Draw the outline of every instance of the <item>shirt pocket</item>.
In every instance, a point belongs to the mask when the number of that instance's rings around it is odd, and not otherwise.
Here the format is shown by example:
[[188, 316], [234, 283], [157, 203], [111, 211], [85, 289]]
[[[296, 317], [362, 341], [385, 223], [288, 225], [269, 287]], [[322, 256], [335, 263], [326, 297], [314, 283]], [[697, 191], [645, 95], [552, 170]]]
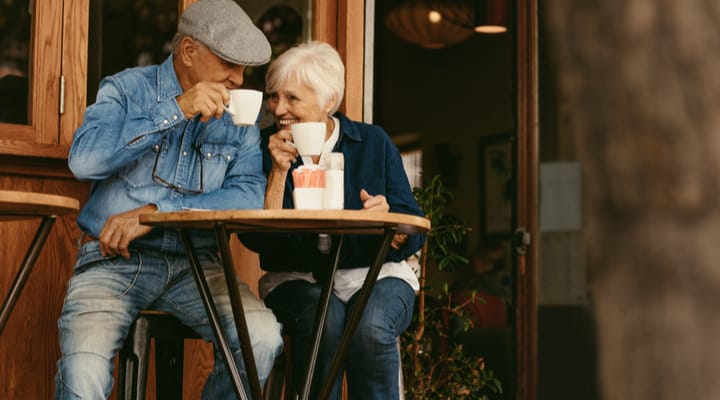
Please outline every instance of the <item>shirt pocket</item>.
[[222, 187], [224, 181], [228, 170], [234, 162], [237, 155], [237, 148], [233, 145], [221, 143], [203, 143], [200, 149], [200, 155], [202, 158], [202, 163], [204, 192], [208, 192], [216, 190]]
[[129, 165], [118, 172], [118, 175], [122, 180], [126, 188], [130, 190], [139, 189], [155, 186], [152, 175], [155, 163], [157, 162], [158, 152], [160, 149], [159, 145], [155, 145], [151, 149], [147, 151], [139, 158], [134, 161]]

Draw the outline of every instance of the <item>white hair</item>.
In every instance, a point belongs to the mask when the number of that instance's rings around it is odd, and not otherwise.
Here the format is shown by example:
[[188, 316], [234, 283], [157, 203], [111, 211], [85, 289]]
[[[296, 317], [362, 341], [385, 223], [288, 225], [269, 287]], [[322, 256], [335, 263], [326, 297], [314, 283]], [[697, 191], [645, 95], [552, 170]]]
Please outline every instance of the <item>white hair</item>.
[[[277, 92], [280, 87], [292, 78], [296, 78], [301, 83], [313, 89], [321, 106], [325, 107], [329, 106], [329, 115], [337, 111], [343, 98], [345, 86], [345, 68], [339, 54], [333, 47], [326, 43], [317, 41], [311, 41], [291, 48], [283, 53], [271, 63], [266, 74], [266, 92], [271, 93]], [[328, 104], [334, 96], [336, 98], [334, 104]]]

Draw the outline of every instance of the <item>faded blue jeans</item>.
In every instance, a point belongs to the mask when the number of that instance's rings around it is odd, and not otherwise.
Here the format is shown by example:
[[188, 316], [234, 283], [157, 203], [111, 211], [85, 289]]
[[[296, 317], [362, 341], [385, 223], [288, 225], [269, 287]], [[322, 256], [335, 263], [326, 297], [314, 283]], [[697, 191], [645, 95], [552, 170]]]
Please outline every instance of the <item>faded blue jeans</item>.
[[[399, 336], [411, 322], [415, 295], [413, 289], [404, 281], [394, 278], [385, 278], [376, 282], [363, 315], [349, 347], [344, 367], [348, 382], [350, 400], [399, 399], [399, 369], [400, 365], [397, 341]], [[320, 285], [301, 280], [282, 283], [265, 297], [265, 302], [276, 314], [292, 338], [293, 381], [297, 392], [301, 390], [305, 375], [315, 313], [322, 289]], [[317, 359], [317, 367], [312, 386], [310, 398], [317, 399], [321, 383], [325, 382], [345, 324], [358, 298], [357, 292], [346, 305], [333, 295], [330, 300], [326, 324]], [[331, 392], [330, 399], [341, 399], [341, 372]]]
[[[110, 395], [113, 385], [113, 360], [139, 311], [146, 308], [169, 312], [198, 333], [206, 340], [216, 342], [194, 282], [186, 256], [178, 254], [165, 254], [155, 251], [131, 249], [131, 259], [104, 257], [100, 254], [98, 242], [93, 241], [80, 246], [73, 276], [70, 280], [58, 325], [61, 355], [56, 376], [55, 399], [103, 399]], [[262, 385], [268, 376], [282, 345], [281, 328], [272, 312], [250, 292], [246, 284], [239, 284], [254, 355]], [[249, 387], [243, 363], [221, 263], [213, 251], [199, 251], [199, 257], [236, 361], [239, 365], [245, 388]], [[204, 399], [236, 399], [232, 384], [216, 345], [214, 368], [207, 380], [203, 394]]]

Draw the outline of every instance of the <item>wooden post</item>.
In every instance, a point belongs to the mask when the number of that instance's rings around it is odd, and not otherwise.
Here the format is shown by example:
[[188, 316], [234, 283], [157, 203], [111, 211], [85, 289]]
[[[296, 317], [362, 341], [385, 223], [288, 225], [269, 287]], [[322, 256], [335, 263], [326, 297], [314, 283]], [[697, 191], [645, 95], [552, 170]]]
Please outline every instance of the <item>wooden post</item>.
[[583, 174], [584, 237], [592, 303], [597, 321], [601, 394], [604, 399], [664, 400], [684, 398], [720, 399], [720, 347], [715, 345], [720, 329], [718, 302], [720, 291], [720, 244], [718, 203], [720, 148], [719, 138], [720, 77], [718, 73], [720, 34], [717, 22], [720, 12], [715, 1], [670, 1], [612, 0], [590, 2], [556, 1], [542, 2], [550, 34], [547, 42], [552, 52], [562, 96], [570, 106]]

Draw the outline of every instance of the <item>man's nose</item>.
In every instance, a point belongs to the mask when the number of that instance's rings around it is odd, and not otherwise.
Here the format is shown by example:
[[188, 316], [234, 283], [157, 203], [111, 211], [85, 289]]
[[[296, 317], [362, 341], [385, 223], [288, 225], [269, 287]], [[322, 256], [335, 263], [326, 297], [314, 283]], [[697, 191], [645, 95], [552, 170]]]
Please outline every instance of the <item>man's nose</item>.
[[244, 80], [244, 67], [240, 66], [238, 66], [232, 70], [228, 78], [228, 79], [236, 89], [241, 87]]

